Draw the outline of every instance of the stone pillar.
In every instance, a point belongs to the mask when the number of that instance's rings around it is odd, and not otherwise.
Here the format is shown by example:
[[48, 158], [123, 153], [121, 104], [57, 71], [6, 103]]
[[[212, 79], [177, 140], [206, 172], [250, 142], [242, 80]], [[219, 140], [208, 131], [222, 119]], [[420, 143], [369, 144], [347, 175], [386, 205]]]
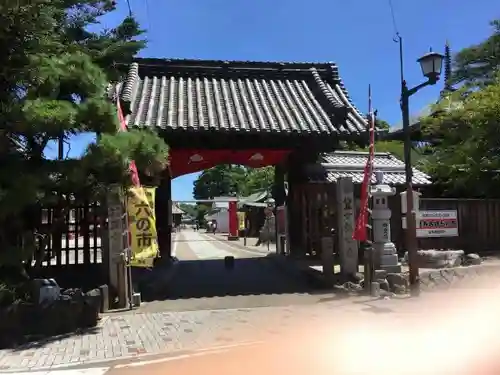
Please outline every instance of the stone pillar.
[[381, 269], [391, 273], [397, 273], [401, 272], [401, 266], [399, 263], [396, 247], [391, 241], [391, 232], [390, 227], [391, 211], [388, 205], [388, 197], [396, 195], [396, 190], [388, 185], [383, 184], [383, 172], [375, 172], [377, 180], [377, 184], [371, 188], [371, 193], [373, 201], [372, 212], [374, 248], [375, 254], [375, 269]]
[[358, 248], [357, 241], [352, 239], [354, 227], [354, 186], [351, 178], [338, 178], [337, 183], [338, 227], [338, 242], [341, 273], [348, 275], [355, 275], [358, 271]]
[[335, 270], [334, 269], [334, 244], [332, 236], [326, 236], [321, 238], [321, 258], [324, 278], [327, 285], [333, 285], [333, 280]]
[[105, 248], [106, 264], [108, 265], [109, 279], [109, 283], [112, 290], [116, 293], [119, 303], [117, 307], [122, 308], [128, 306], [129, 302], [127, 265], [126, 264], [129, 249], [129, 237], [128, 224], [125, 205], [125, 197], [120, 188], [111, 188], [107, 198], [108, 218], [108, 229], [107, 233], [108, 241]]
[[171, 257], [172, 244], [171, 240], [172, 220], [171, 182], [170, 174], [166, 171], [166, 175], [161, 178], [160, 185], [156, 188], [155, 201], [155, 213], [157, 225], [158, 244], [159, 246], [160, 257], [167, 259]]

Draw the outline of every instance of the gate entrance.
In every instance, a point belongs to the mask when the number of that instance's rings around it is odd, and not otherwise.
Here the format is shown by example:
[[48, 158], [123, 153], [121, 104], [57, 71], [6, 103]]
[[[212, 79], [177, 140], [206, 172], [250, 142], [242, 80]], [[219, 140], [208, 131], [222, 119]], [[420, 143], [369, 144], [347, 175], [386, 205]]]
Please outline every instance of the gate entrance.
[[[190, 231], [212, 235], [219, 241], [233, 241], [235, 246], [247, 247], [247, 251], [261, 252], [265, 255], [272, 253], [285, 253], [287, 240], [286, 211], [285, 205], [276, 208], [273, 201], [260, 202], [250, 201], [244, 198], [224, 197], [219, 197], [215, 199], [172, 201], [172, 254], [177, 257], [176, 247], [177, 243], [175, 233]], [[207, 237], [202, 237], [204, 242]]]
[[[343, 142], [356, 142], [363, 146], [368, 122], [352, 103], [339, 75], [337, 65], [330, 63], [298, 63], [184, 60], [140, 58], [129, 66], [127, 78], [112, 90], [120, 93], [118, 99], [126, 115], [127, 126], [131, 128], [135, 126], [152, 128], [163, 136], [170, 149], [170, 166], [158, 182], [139, 172], [144, 183], [157, 186], [155, 206], [160, 250], [162, 257], [172, 256], [172, 214], [171, 179], [181, 175], [203, 170], [219, 164], [238, 164], [251, 167], [274, 166], [275, 172], [272, 194], [276, 207], [286, 206], [286, 222], [289, 229], [289, 252], [298, 255], [305, 254], [302, 226], [303, 211], [298, 188], [309, 180], [307, 165], [317, 163], [319, 155], [340, 148]], [[289, 187], [285, 192], [285, 179]]]

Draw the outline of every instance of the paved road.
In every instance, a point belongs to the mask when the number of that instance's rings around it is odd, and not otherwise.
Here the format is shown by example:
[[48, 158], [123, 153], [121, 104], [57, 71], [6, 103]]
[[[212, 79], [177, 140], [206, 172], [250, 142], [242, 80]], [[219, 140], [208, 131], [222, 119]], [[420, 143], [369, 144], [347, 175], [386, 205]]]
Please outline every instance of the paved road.
[[[159, 353], [175, 353], [181, 351], [194, 350], [255, 340], [272, 332], [276, 332], [305, 316], [310, 320], [323, 311], [332, 313], [318, 305], [312, 306], [280, 307], [172, 312], [155, 312], [124, 314], [114, 313], [105, 315], [96, 329], [85, 333], [58, 337], [8, 350], [0, 350], [0, 371], [23, 371], [65, 365], [89, 365], [100, 362]], [[346, 305], [346, 300], [327, 304], [331, 307]]]
[[[73, 372], [54, 372], [50, 375], [77, 375], [76, 369], [86, 369], [81, 375], [191, 374], [198, 373], [225, 375], [275, 374], [282, 372], [292, 375], [301, 375], [312, 372], [316, 374], [424, 375], [465, 374], [498, 375], [500, 371], [497, 352], [500, 345], [500, 330], [497, 323], [500, 312], [499, 288], [493, 290], [479, 287], [472, 293], [453, 291], [426, 294], [418, 299], [371, 300], [366, 298], [354, 298], [348, 301], [332, 301], [318, 305], [163, 314], [168, 316], [162, 329], [157, 328], [158, 336], [171, 344], [159, 354], [112, 362], [78, 365]], [[137, 314], [149, 316], [142, 320], [145, 330], [151, 329], [151, 321], [159, 322], [157, 314]], [[116, 345], [124, 340], [123, 334], [118, 330], [112, 340]], [[33, 348], [30, 353], [22, 353], [27, 357], [37, 356], [44, 348]], [[123, 320], [119, 328], [123, 331], [123, 322], [132, 323], [132, 317], [116, 317]], [[141, 336], [140, 330], [134, 335]], [[175, 315], [183, 316], [180, 320]]]
[[[180, 260], [169, 288], [156, 298], [156, 301], [151, 301], [142, 306], [140, 311], [173, 311], [232, 308], [245, 308], [284, 305], [315, 303], [321, 296], [313, 293], [311, 287], [303, 280], [282, 271], [267, 257], [268, 253], [266, 247], [259, 247], [254, 250], [246, 250], [214, 236], [190, 230], [185, 230], [175, 234], [174, 245], [175, 256]], [[224, 259], [227, 255], [235, 258], [234, 268], [226, 269]]]

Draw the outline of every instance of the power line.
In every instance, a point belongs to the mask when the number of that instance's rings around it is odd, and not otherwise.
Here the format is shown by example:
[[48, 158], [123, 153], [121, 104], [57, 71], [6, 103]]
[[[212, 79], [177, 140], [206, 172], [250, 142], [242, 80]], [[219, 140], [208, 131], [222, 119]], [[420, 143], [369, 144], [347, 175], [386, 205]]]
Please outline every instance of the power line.
[[127, 2], [128, 9], [129, 13], [129, 17], [132, 17], [133, 14], [132, 11], [130, 0], [126, 0]]
[[149, 1], [147, 0], [145, 0], [146, 17], [146, 21], [148, 29], [148, 36], [151, 35], [151, 21], [150, 14]]
[[391, 14], [393, 27], [394, 31], [394, 40], [398, 39], [399, 35], [400, 35], [399, 30], [397, 24], [394, 8], [392, 0], [388, 0], [388, 2]]

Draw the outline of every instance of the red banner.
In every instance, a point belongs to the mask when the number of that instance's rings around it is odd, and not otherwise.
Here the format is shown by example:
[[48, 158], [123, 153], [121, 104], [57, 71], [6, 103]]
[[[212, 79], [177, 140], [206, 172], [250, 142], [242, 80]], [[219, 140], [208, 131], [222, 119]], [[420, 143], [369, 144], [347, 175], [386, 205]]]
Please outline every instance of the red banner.
[[369, 137], [370, 135], [369, 144], [369, 152], [366, 164], [364, 168], [364, 174], [361, 189], [361, 195], [360, 210], [352, 236], [353, 240], [362, 241], [367, 241], [368, 209], [370, 196], [369, 193], [370, 183], [373, 170], [374, 148], [375, 120], [371, 104], [371, 89], [369, 86]]
[[247, 150], [235, 151], [231, 150], [183, 149], [170, 149], [170, 170], [172, 178], [208, 169], [220, 164], [236, 164], [243, 165], [254, 168], [280, 164], [287, 157], [290, 152], [289, 150]]

